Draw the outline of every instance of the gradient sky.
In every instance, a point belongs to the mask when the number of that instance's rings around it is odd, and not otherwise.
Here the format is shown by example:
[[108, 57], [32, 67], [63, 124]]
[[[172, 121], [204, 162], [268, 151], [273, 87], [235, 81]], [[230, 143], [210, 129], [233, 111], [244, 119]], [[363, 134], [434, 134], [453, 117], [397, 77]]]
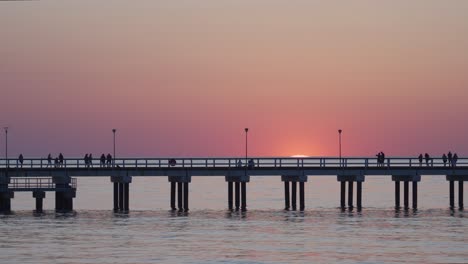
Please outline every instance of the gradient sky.
[[[254, 1], [199, 0], [188, 1], [0, 1], [0, 126], [10, 126], [9, 151], [12, 155], [41, 156], [62, 151], [67, 156], [81, 156], [88, 152], [98, 154], [112, 151], [112, 128], [117, 128], [117, 156], [238, 156], [244, 153], [244, 127], [249, 127], [249, 153], [256, 156], [323, 155], [338, 155], [338, 128], [343, 129], [343, 155], [372, 155], [382, 150], [389, 156], [415, 155], [426, 151], [436, 157], [449, 150], [468, 155], [468, 1], [308, 1]], [[0, 145], [3, 157], [4, 136], [2, 132]]]

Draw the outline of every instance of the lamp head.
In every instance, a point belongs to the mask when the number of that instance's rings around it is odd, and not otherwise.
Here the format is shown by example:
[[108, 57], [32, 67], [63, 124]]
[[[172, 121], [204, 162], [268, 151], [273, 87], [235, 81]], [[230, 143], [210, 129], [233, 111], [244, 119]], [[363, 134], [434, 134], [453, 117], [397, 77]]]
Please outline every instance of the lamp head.
[[248, 132], [248, 128], [245, 128], [245, 132]]
[[342, 129], [340, 129], [337, 131], [341, 134], [342, 133]]
[[116, 131], [115, 127], [113, 130], [112, 128], [112, 132], [115, 133]]

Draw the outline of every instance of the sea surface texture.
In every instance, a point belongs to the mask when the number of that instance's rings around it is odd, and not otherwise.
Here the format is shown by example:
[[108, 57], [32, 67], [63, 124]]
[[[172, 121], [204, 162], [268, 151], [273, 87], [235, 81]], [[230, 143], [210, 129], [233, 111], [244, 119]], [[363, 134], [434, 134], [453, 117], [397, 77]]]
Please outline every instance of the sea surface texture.
[[466, 211], [448, 210], [449, 187], [443, 176], [424, 177], [419, 185], [419, 210], [399, 211], [394, 210], [394, 185], [389, 177], [367, 177], [363, 187], [363, 212], [349, 211], [342, 212], [339, 208], [339, 184], [334, 176], [310, 177], [306, 187], [306, 208], [304, 212], [284, 211], [283, 185], [278, 177], [253, 177], [247, 187], [248, 212], [228, 212], [227, 207], [227, 185], [222, 177], [193, 177], [190, 187], [190, 211], [186, 213], [169, 212], [169, 184], [166, 177], [152, 178], [135, 177], [130, 187], [130, 213], [118, 214], [112, 212], [112, 187], [109, 178], [79, 178], [77, 196], [74, 201], [75, 212], [71, 214], [55, 214], [53, 193], [47, 193], [44, 215], [33, 215], [34, 202], [31, 193], [17, 193], [12, 201], [13, 214], [0, 216], [0, 263], [336, 263], [468, 263], [468, 224]]

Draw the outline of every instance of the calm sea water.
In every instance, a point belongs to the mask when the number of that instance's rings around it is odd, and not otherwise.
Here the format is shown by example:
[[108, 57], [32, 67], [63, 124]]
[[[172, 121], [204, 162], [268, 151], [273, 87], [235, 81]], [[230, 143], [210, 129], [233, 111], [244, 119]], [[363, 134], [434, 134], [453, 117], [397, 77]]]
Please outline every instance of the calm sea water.
[[278, 177], [253, 177], [248, 186], [248, 212], [227, 212], [227, 185], [222, 177], [194, 177], [191, 184], [190, 197], [190, 213], [169, 213], [169, 184], [165, 178], [135, 178], [130, 187], [130, 214], [112, 214], [112, 186], [108, 178], [79, 178], [77, 197], [74, 202], [76, 212], [68, 215], [54, 214], [54, 195], [49, 192], [45, 202], [46, 214], [35, 217], [32, 212], [34, 204], [31, 193], [17, 193], [12, 202], [14, 214], [0, 217], [0, 263], [304, 263], [308, 262], [317, 263], [468, 263], [468, 222], [466, 212], [448, 210], [448, 184], [443, 177], [424, 177], [419, 187], [419, 211], [397, 212], [393, 209], [393, 184], [389, 177], [367, 177], [363, 187], [363, 212], [339, 211], [339, 184], [334, 177], [310, 177], [306, 187], [306, 212], [283, 212], [283, 186]]

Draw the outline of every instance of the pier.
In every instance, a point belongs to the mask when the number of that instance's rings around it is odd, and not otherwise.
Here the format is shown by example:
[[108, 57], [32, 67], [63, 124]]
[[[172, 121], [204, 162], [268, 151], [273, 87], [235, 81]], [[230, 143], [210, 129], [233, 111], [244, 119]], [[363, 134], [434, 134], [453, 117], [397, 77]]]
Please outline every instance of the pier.
[[7, 213], [11, 211], [11, 200], [16, 192], [30, 192], [36, 201], [35, 212], [43, 212], [43, 200], [48, 192], [55, 193], [55, 211], [60, 212], [73, 212], [73, 200], [76, 196], [78, 177], [109, 177], [113, 191], [113, 200], [112, 207], [115, 212], [129, 212], [130, 208], [129, 194], [132, 177], [167, 177], [169, 183], [170, 195], [168, 202], [170, 210], [189, 211], [189, 188], [192, 178], [199, 176], [224, 177], [227, 184], [227, 209], [246, 211], [248, 198], [247, 188], [249, 181], [254, 181], [256, 176], [278, 177], [278, 184], [284, 184], [284, 197], [284, 210], [305, 210], [305, 184], [320, 176], [336, 177], [340, 190], [336, 200], [342, 210], [363, 210], [363, 185], [367, 176], [389, 176], [389, 189], [394, 181], [395, 200], [395, 209], [401, 209], [400, 183], [403, 182], [403, 210], [410, 210], [410, 182], [411, 184], [411, 209], [418, 209], [418, 184], [426, 174], [444, 176], [449, 184], [449, 197], [448, 206], [455, 210], [455, 183], [458, 182], [458, 208], [463, 210], [464, 182], [468, 180], [468, 158], [460, 158], [455, 166], [449, 166], [440, 159], [432, 159], [429, 164], [420, 164], [416, 158], [386, 158], [384, 164], [378, 164], [375, 158], [357, 157], [339, 158], [335, 157], [291, 158], [281, 157], [249, 158], [251, 166], [241, 166], [237, 164], [249, 164], [245, 159], [236, 157], [232, 158], [132, 158], [116, 159], [110, 164], [100, 164], [98, 159], [87, 165], [82, 159], [65, 159], [63, 164], [48, 164], [46, 159], [25, 159], [21, 165], [16, 159], [0, 160], [0, 212]]

